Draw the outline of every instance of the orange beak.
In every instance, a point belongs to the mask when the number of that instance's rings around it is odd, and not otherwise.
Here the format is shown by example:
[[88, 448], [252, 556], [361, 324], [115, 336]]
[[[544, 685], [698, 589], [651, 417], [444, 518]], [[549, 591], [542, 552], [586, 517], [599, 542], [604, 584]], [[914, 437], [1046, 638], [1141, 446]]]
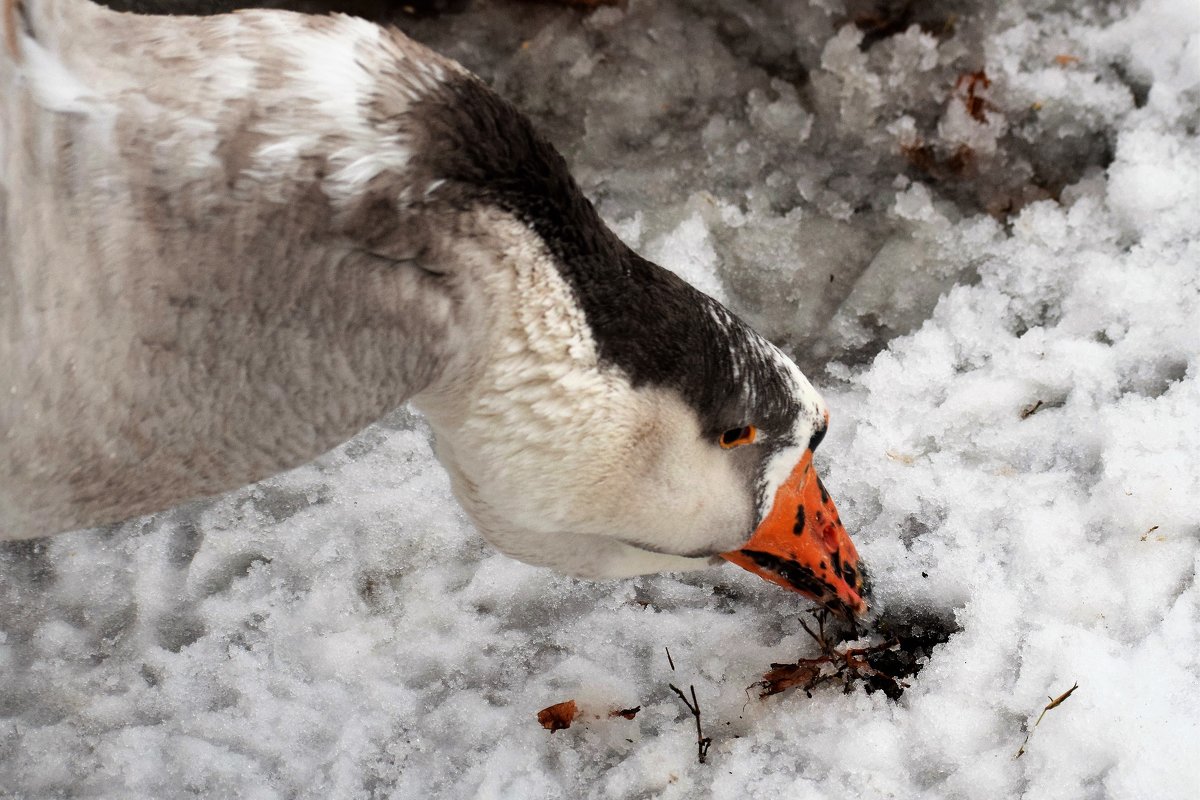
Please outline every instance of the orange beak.
[[862, 615], [866, 610], [864, 577], [856, 549], [840, 520], [837, 510], [812, 466], [812, 450], [807, 451], [786, 481], [777, 491], [771, 511], [753, 534], [750, 540], [738, 550], [722, 554], [724, 558], [768, 580], [813, 599], [824, 607], [845, 618]]

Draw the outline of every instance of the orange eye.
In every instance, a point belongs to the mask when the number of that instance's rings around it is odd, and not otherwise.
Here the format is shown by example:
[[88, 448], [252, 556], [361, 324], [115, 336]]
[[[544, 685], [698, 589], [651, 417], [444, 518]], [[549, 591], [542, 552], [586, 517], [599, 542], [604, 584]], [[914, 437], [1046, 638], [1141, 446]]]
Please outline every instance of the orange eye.
[[719, 443], [722, 448], [729, 449], [754, 442], [757, 434], [757, 428], [751, 425], [750, 425], [725, 431], [719, 438]]

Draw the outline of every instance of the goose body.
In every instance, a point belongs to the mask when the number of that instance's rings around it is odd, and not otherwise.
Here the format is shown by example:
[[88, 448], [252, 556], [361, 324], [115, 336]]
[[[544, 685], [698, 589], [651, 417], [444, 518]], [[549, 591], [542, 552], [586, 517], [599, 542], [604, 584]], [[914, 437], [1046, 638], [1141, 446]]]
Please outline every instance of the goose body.
[[[486, 538], [515, 558], [589, 578], [706, 567], [721, 553], [837, 609], [861, 610], [862, 583], [854, 550], [810, 464], [828, 420], [823, 400], [789, 359], [722, 306], [627, 248], [604, 225], [557, 155], [520, 114], [458, 65], [390, 30], [355, 19], [254, 10], [213, 17], [153, 17], [116, 13], [82, 0], [25, 0], [8, 8], [0, 80], [0, 538], [23, 538], [113, 522], [240, 486], [310, 460], [409, 399], [428, 416], [456, 495]], [[769, 525], [817, 549], [773, 552], [745, 546]]]

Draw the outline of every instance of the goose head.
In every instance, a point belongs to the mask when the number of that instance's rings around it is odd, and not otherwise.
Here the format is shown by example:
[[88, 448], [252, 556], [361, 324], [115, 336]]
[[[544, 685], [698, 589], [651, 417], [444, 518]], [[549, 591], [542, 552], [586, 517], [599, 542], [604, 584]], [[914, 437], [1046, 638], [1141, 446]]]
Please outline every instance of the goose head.
[[457, 497], [485, 538], [513, 557], [582, 577], [603, 578], [704, 567], [726, 559], [846, 616], [865, 611], [864, 580], [856, 550], [812, 465], [813, 452], [825, 434], [829, 417], [825, 402], [792, 360], [721, 304], [629, 249], [608, 229], [568, 173], [565, 162], [516, 110], [473, 78], [463, 77], [446, 84], [414, 107], [416, 141], [430, 203], [456, 217], [454, 241], [440, 247], [456, 264], [432, 270], [462, 276], [477, 292], [469, 328], [473, 338], [454, 367], [414, 399], [433, 424], [439, 457], [450, 472]]

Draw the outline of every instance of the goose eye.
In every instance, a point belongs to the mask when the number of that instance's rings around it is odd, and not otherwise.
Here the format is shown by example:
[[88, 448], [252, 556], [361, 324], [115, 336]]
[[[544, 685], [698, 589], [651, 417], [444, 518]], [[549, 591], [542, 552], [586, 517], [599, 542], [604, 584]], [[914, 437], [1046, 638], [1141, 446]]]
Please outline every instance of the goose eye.
[[728, 430], [723, 433], [719, 438], [719, 443], [722, 448], [731, 449], [743, 445], [752, 443], [755, 439], [757, 434], [757, 428], [751, 425], [741, 427]]

